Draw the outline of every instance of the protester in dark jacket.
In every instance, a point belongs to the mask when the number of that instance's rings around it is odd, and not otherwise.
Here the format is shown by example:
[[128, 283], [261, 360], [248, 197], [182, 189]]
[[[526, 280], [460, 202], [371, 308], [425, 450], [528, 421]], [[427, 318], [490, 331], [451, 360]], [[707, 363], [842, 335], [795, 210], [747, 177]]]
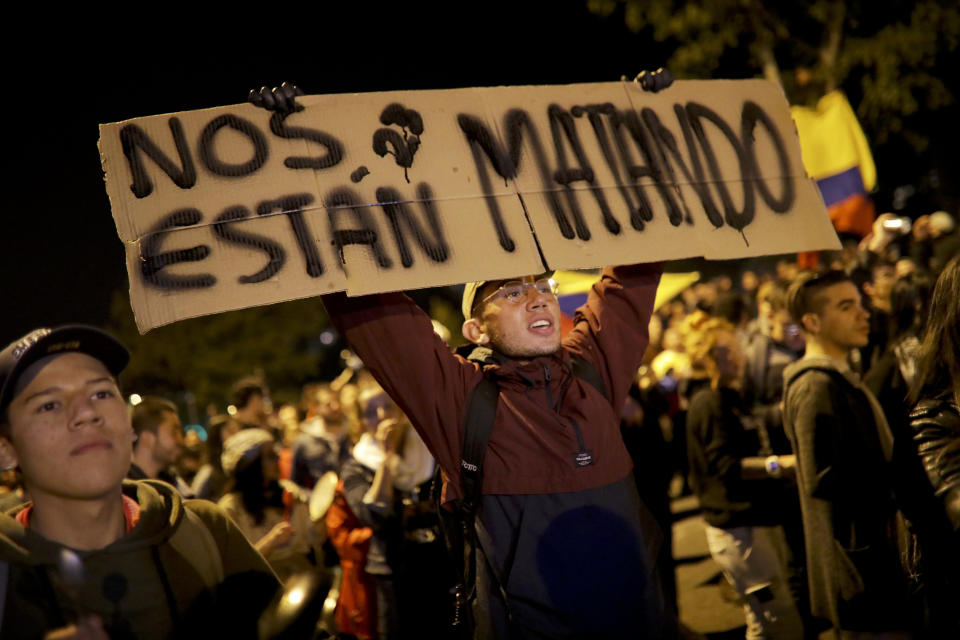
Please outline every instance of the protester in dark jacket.
[[[676, 620], [666, 612], [653, 562], [658, 546], [656, 526], [640, 501], [632, 479], [630, 459], [619, 432], [619, 415], [648, 342], [647, 331], [660, 273], [659, 266], [608, 267], [574, 319], [574, 328], [561, 344], [559, 303], [552, 283], [533, 277], [471, 283], [465, 289], [463, 335], [479, 348], [468, 358], [453, 354], [434, 332], [429, 318], [407, 297], [398, 293], [349, 298], [342, 294], [323, 296], [328, 314], [355, 352], [409, 418], [442, 469], [444, 501], [464, 496], [460, 484], [461, 431], [471, 394], [485, 377], [497, 384], [498, 400], [491, 437], [486, 447], [476, 528], [478, 537], [476, 618], [478, 637], [581, 636], [617, 638], [640, 635], [650, 638], [672, 637], [676, 632]], [[251, 102], [285, 111], [292, 108], [297, 90], [288, 86], [274, 92], [251, 92]], [[572, 358], [576, 356], [597, 371], [602, 390], [572, 373]], [[654, 92], [670, 85], [673, 75], [663, 70], [645, 75], [640, 85]]]
[[797, 458], [797, 474], [805, 537], [812, 614], [829, 620], [840, 634], [885, 633], [892, 637], [905, 637], [909, 627], [906, 581], [901, 569], [897, 532], [899, 520], [893, 493], [893, 438], [878, 402], [849, 367], [851, 351], [867, 344], [869, 331], [868, 312], [863, 308], [858, 287], [843, 273], [835, 271], [822, 275], [804, 274], [791, 287], [787, 302], [794, 320], [803, 326], [807, 342], [805, 356], [785, 369], [784, 423]]
[[890, 296], [891, 311], [888, 346], [874, 365], [863, 377], [864, 384], [880, 402], [895, 437], [906, 436], [908, 417], [913, 405], [907, 399], [910, 387], [916, 376], [916, 361], [924, 322], [927, 318], [927, 310], [933, 282], [926, 275], [914, 273], [897, 280], [893, 285]]
[[123, 482], [132, 456], [133, 433], [128, 412], [115, 380], [130, 358], [125, 348], [109, 335], [88, 327], [70, 326], [53, 329], [37, 329], [0, 352], [0, 465], [20, 468], [30, 501], [11, 516], [0, 515], [0, 568], [7, 577], [0, 636], [35, 640], [55, 631], [60, 637], [111, 638], [207, 638], [218, 636], [255, 639], [258, 617], [280, 586], [274, 574], [223, 511], [205, 501], [185, 501], [167, 484], [151, 481]]
[[[486, 452], [479, 519], [478, 633], [506, 638], [534, 632], [549, 635], [593, 633], [595, 637], [619, 637], [640, 633], [652, 638], [671, 635], [674, 624], [667, 618], [652, 562], [659, 537], [635, 492], [629, 458], [619, 432], [619, 414], [647, 342], [647, 329], [660, 268], [641, 265], [606, 269], [583, 307], [577, 311], [574, 329], [561, 345], [559, 306], [550, 285], [534, 278], [469, 284], [464, 297], [464, 335], [481, 349], [469, 360], [452, 354], [433, 332], [429, 317], [401, 293], [352, 298], [341, 295], [324, 296], [328, 313], [351, 346], [411, 420], [442, 468], [446, 500], [461, 496], [459, 478], [461, 431], [470, 394], [484, 376], [496, 381], [500, 391], [496, 420]], [[571, 372], [571, 357], [576, 355], [591, 363], [600, 374], [608, 396]]]
[[793, 455], [759, 457], [760, 441], [748, 433], [741, 419], [749, 413], [739, 388], [745, 358], [732, 325], [721, 319], [710, 319], [694, 329], [687, 342], [695, 374], [707, 379], [690, 399], [686, 418], [692, 487], [698, 496], [707, 523], [706, 532], [710, 552], [731, 585], [743, 599], [748, 638], [803, 638], [804, 630], [799, 611], [790, 592], [786, 578], [785, 539], [780, 525], [784, 518], [782, 510], [796, 507], [794, 502], [785, 498], [794, 490], [786, 481], [794, 475], [795, 459]]
[[927, 330], [918, 354], [917, 374], [910, 396], [917, 404], [911, 416], [910, 428], [916, 445], [915, 453], [922, 463], [929, 481], [911, 498], [923, 507], [913, 520], [921, 552], [920, 580], [927, 611], [926, 628], [931, 637], [960, 637], [960, 542], [960, 294], [960, 255], [952, 259], [938, 279], [931, 303]]
[[294, 574], [316, 571], [322, 557], [322, 536], [310, 519], [307, 503], [309, 496], [304, 492], [296, 490], [289, 508], [282, 500], [283, 490], [279, 482], [279, 467], [272, 434], [263, 429], [251, 428], [242, 430], [226, 440], [221, 458], [224, 471], [233, 481], [233, 488], [218, 501], [218, 505], [227, 512], [248, 539], [270, 564], [281, 580], [286, 581]]
[[[421, 486], [429, 483], [433, 475], [434, 463], [422, 442], [382, 389], [374, 387], [360, 394], [360, 400], [367, 429], [353, 448], [351, 457], [343, 464], [342, 475], [344, 497], [351, 511], [363, 526], [371, 527], [372, 535], [363, 570], [375, 581], [377, 634], [380, 639], [442, 636], [446, 623], [445, 608], [448, 600], [443, 596], [448, 587], [435, 575], [443, 570], [444, 551], [436, 532], [431, 531], [429, 540], [417, 541], [413, 511], [423, 501]], [[434, 554], [423, 553], [424, 545], [432, 544]]]

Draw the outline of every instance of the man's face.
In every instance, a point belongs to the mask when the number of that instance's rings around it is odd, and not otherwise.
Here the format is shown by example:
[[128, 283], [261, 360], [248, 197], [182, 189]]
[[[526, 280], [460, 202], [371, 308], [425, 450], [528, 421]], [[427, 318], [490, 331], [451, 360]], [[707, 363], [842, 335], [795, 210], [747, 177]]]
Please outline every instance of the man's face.
[[132, 454], [133, 433], [127, 409], [113, 377], [99, 360], [82, 353], [69, 353], [37, 361], [20, 378], [17, 394], [8, 408], [9, 436], [28, 491], [35, 500], [48, 496], [81, 500], [98, 499], [119, 491], [121, 483], [129, 468]]
[[340, 395], [330, 389], [322, 389], [316, 393], [317, 410], [318, 414], [326, 421], [339, 422], [344, 416], [339, 396]]
[[820, 343], [828, 343], [845, 350], [866, 346], [869, 338], [869, 313], [863, 308], [859, 291], [852, 282], [841, 282], [826, 288], [820, 294], [823, 304], [819, 317], [819, 329], [815, 334]]
[[270, 403], [269, 398], [259, 393], [255, 393], [250, 396], [246, 409], [249, 415], [256, 417], [258, 419], [265, 419], [269, 414], [269, 409]]
[[885, 306], [889, 305], [890, 298], [892, 287], [896, 280], [896, 272], [895, 267], [887, 265], [881, 265], [874, 268], [872, 273], [873, 279], [871, 285], [870, 294], [875, 303], [878, 302]]
[[714, 357], [721, 380], [727, 382], [739, 379], [742, 375], [745, 361], [742, 349], [734, 332], [724, 331], [717, 336], [714, 351]]
[[[536, 288], [528, 287], [526, 298], [520, 302], [512, 302], [500, 297], [493, 297], [485, 303], [480, 311], [480, 321], [492, 347], [505, 355], [515, 358], [528, 358], [555, 353], [560, 348], [561, 336], [560, 308], [556, 297], [551, 293], [541, 293]], [[482, 294], [489, 297], [504, 282], [496, 282], [483, 288]], [[526, 283], [534, 283], [535, 277], [526, 277], [521, 280]]]
[[799, 328], [792, 320], [789, 313], [785, 308], [772, 313], [771, 317], [770, 336], [774, 341], [781, 344], [794, 351], [802, 351], [805, 345], [805, 341], [802, 333]]
[[182, 425], [178, 416], [173, 412], [164, 412], [164, 420], [157, 426], [156, 435], [156, 441], [153, 452], [154, 459], [162, 468], [174, 463], [179, 459], [183, 451], [184, 439]]

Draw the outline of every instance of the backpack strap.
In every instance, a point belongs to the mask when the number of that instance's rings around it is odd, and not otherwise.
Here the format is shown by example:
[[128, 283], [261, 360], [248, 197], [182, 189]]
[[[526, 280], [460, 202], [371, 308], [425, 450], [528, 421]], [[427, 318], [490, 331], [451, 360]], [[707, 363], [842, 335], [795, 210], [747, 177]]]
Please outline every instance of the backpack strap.
[[200, 575], [207, 588], [213, 589], [224, 581], [224, 572], [222, 559], [220, 551], [212, 534], [209, 529], [199, 516], [184, 504], [183, 509], [183, 514], [178, 527], [170, 539], [170, 543], [174, 550], [182, 556]]
[[485, 376], [471, 393], [467, 405], [463, 435], [460, 466], [460, 472], [464, 506], [473, 512], [479, 504], [481, 492], [483, 461], [495, 418], [499, 396], [499, 385]]

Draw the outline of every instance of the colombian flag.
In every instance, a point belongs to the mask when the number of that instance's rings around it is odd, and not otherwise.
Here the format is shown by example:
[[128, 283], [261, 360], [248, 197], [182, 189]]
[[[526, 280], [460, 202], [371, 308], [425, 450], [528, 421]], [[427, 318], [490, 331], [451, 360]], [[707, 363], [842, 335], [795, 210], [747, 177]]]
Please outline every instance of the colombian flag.
[[[566, 336], [573, 327], [573, 319], [576, 309], [585, 304], [589, 292], [593, 284], [599, 280], [599, 271], [582, 272], [558, 270], [554, 273], [553, 279], [557, 284], [559, 291], [559, 303], [561, 311], [561, 327], [562, 335]], [[699, 280], [699, 272], [689, 273], [666, 273], [662, 274], [655, 299], [654, 310], [671, 300], [684, 289]]]
[[838, 90], [821, 97], [815, 108], [792, 106], [791, 111], [798, 132], [803, 161], [807, 173], [816, 180], [834, 226], [838, 232], [849, 233], [862, 237], [870, 233], [875, 216], [874, 206], [867, 193], [876, 185], [876, 168], [867, 141], [854, 112], [844, 94]]

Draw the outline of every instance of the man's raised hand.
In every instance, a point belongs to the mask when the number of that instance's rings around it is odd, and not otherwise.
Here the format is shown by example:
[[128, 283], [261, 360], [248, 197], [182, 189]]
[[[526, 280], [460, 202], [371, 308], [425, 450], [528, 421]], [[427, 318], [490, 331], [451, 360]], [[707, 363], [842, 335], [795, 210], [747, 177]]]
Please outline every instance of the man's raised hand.
[[642, 71], [634, 79], [644, 90], [656, 93], [670, 86], [674, 79], [672, 74], [668, 69], [660, 68], [655, 71]]
[[265, 86], [259, 90], [251, 90], [248, 95], [248, 101], [256, 106], [283, 114], [288, 114], [303, 108], [295, 102], [295, 97], [305, 95], [303, 91], [295, 85], [285, 82], [278, 87], [270, 88]]

